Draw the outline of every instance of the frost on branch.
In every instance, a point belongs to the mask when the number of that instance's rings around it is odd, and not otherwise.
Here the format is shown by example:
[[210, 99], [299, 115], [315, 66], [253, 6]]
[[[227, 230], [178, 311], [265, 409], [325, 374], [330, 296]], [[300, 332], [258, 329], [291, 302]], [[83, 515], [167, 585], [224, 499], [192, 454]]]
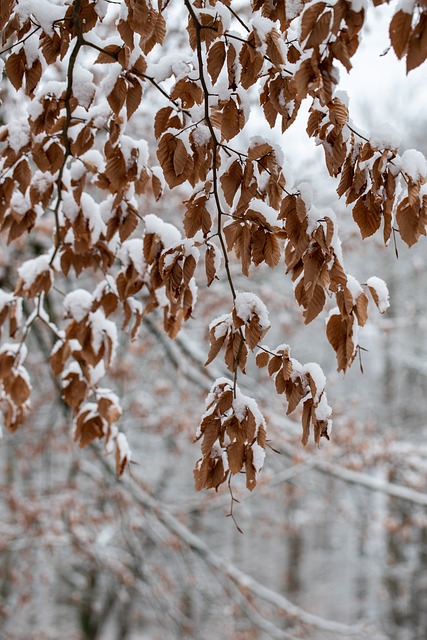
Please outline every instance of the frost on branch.
[[[326, 166], [363, 239], [381, 230], [386, 245], [397, 232], [409, 247], [427, 233], [427, 162], [420, 152], [409, 149], [400, 155], [396, 136], [374, 131], [367, 139], [352, 122], [347, 98], [339, 89], [338, 62], [349, 72], [363, 32], [365, 9], [363, 3], [340, 0], [287, 3], [276, 0], [185, 0], [181, 3], [126, 0], [122, 3], [87, 0], [0, 3], [1, 54], [0, 199], [0, 233], [7, 248], [7, 273], [0, 291], [0, 328], [6, 341], [0, 349], [0, 403], [6, 427], [12, 431], [22, 423], [30, 405], [31, 349], [54, 344], [46, 354], [73, 419], [73, 436], [81, 447], [100, 439], [115, 457], [117, 473], [123, 473], [131, 452], [119, 428], [122, 412], [118, 398], [106, 381], [123, 342], [137, 339], [147, 316], [160, 317], [166, 335], [173, 339], [197, 312], [197, 295], [213, 299], [221, 282], [229, 289], [229, 300], [223, 314], [210, 321], [207, 366], [222, 353], [232, 380], [215, 383], [199, 432], [203, 457], [195, 471], [197, 487], [218, 487], [228, 475], [245, 469], [249, 489], [253, 488], [264, 455], [265, 427], [254, 400], [241, 395], [237, 382], [258, 346], [257, 363], [267, 369], [278, 394], [286, 396], [288, 414], [301, 408], [304, 444], [312, 430], [316, 444], [329, 434], [330, 409], [326, 399], [324, 378], [316, 364], [301, 366], [283, 345], [272, 351], [260, 346], [271, 322], [264, 302], [234, 278], [237, 268], [246, 279], [258, 268], [278, 269], [283, 260], [306, 324], [325, 313], [327, 339], [335, 352], [338, 370], [347, 371], [358, 350], [358, 329], [367, 322], [368, 289], [381, 314], [389, 305], [386, 284], [374, 275], [363, 285], [346, 273], [336, 214], [318, 207], [310, 185], [291, 179], [275, 127], [284, 132], [292, 126], [304, 101], [310, 101], [306, 133], [323, 149]], [[407, 2], [397, 7], [388, 30], [395, 55], [405, 60], [408, 73], [427, 58], [427, 13], [424, 3]], [[272, 133], [262, 137], [247, 125], [254, 100]]]

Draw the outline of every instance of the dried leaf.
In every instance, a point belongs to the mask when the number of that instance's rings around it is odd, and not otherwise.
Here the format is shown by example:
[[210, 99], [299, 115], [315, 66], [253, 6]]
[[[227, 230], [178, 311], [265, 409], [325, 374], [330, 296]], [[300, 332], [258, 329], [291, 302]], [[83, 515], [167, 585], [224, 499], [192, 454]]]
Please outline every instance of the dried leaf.
[[389, 29], [390, 40], [397, 57], [401, 59], [406, 52], [408, 47], [409, 38], [411, 33], [412, 15], [400, 9], [394, 15], [391, 21]]

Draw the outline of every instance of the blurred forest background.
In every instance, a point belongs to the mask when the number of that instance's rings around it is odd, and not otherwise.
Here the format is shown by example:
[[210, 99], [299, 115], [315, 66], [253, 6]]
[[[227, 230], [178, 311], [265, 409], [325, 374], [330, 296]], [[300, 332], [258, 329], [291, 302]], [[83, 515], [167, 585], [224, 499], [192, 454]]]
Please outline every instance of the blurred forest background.
[[[424, 640], [427, 636], [427, 256], [424, 238], [409, 251], [399, 240], [385, 249], [379, 238], [360, 242], [359, 231], [344, 204], [336, 201], [334, 182], [323, 167], [322, 152], [304, 134], [304, 116], [283, 136], [282, 145], [296, 182], [310, 181], [317, 207], [334, 207], [346, 252], [346, 268], [362, 282], [373, 273], [387, 281], [392, 305], [385, 316], [372, 316], [360, 334], [361, 356], [346, 376], [336, 373], [335, 355], [323, 334], [324, 316], [305, 327], [282, 268], [251, 271], [250, 285], [278, 320], [267, 341], [291, 342], [299, 360], [319, 362], [328, 378], [328, 396], [335, 413], [330, 443], [300, 445], [300, 425], [286, 417], [283, 401], [274, 394], [262, 371], [250, 368], [241, 390], [255, 395], [267, 420], [269, 447], [256, 492], [249, 494], [241, 477], [233, 478], [232, 497], [225, 485], [218, 493], [195, 492], [191, 469], [200, 452], [192, 440], [213, 378], [225, 374], [217, 362], [204, 369], [207, 352], [207, 321], [223, 312], [229, 292], [219, 286], [199, 303], [193, 318], [173, 342], [164, 335], [155, 314], [146, 319], [131, 349], [123, 340], [110, 374], [124, 408], [123, 427], [131, 446], [133, 462], [120, 481], [98, 445], [80, 451], [71, 440], [69, 416], [59, 401], [55, 382], [46, 374], [43, 330], [30, 337], [34, 411], [16, 434], [4, 433], [0, 454], [0, 639], [164, 640], [172, 638], [254, 640], [275, 638]], [[387, 49], [387, 21], [391, 10], [386, 6], [371, 12], [353, 71], [342, 83], [349, 94], [354, 121], [367, 132], [385, 121], [392, 124], [402, 139], [400, 151], [414, 147], [427, 154], [426, 65], [405, 76], [404, 68]], [[155, 203], [147, 196], [146, 211], [180, 224], [185, 189]], [[8, 270], [21, 259], [18, 247], [0, 250], [0, 280], [7, 282]], [[13, 97], [3, 91], [0, 115], [4, 123], [13, 117]], [[250, 135], [262, 135], [254, 108]], [[237, 267], [231, 267], [237, 286], [248, 287]], [[147, 139], [143, 112], [134, 124]], [[152, 87], [152, 102], [160, 100]]]

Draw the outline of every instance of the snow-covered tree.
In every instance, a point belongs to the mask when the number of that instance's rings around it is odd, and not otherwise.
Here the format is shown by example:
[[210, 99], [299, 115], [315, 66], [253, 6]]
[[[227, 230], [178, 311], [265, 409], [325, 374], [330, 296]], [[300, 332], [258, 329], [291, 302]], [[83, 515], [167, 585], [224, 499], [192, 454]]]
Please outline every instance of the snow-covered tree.
[[[214, 573], [221, 572], [235, 604], [268, 637], [288, 637], [277, 619], [295, 620], [295, 634], [308, 625], [324, 634], [362, 634], [361, 630], [306, 613], [220, 557], [196, 535], [200, 514], [187, 511], [193, 526], [186, 527], [160, 501], [170, 475], [179, 493], [181, 473], [182, 434], [199, 441], [201, 452], [193, 470], [197, 491], [229, 483], [233, 516], [235, 477], [243, 471], [247, 490], [280, 481], [273, 455], [261, 474], [268, 445], [309, 467], [310, 455], [287, 441], [283, 431], [294, 437], [293, 424], [283, 414], [301, 419], [303, 445], [330, 438], [333, 411], [326, 395], [327, 378], [317, 360], [325, 334], [338, 372], [346, 372], [363, 351], [362, 330], [368, 323], [368, 305], [383, 314], [389, 306], [388, 287], [375, 270], [352, 259], [350, 249], [363, 252], [363, 240], [375, 236], [392, 253], [400, 240], [411, 248], [427, 232], [427, 162], [421, 151], [400, 148], [399, 136], [389, 126], [374, 127], [368, 134], [351, 118], [351, 104], [340, 80], [350, 71], [365, 24], [368, 7], [361, 1], [201, 0], [43, 0], [7, 0], [1, 3], [0, 210], [0, 320], [4, 338], [0, 348], [0, 406], [6, 431], [17, 432], [6, 441], [11, 453], [3, 476], [10, 491], [8, 522], [1, 551], [6, 559], [5, 600], [12, 607], [16, 564], [14, 516], [40, 530], [45, 549], [62, 541], [73, 548], [73, 566], [62, 570], [73, 594], [83, 585], [87, 599], [79, 603], [84, 637], [99, 637], [113, 601], [121, 624], [118, 637], [125, 638], [139, 612], [132, 611], [132, 594], [164, 592], [161, 606], [170, 610], [172, 633], [191, 634], [191, 621], [203, 619], [204, 597], [218, 597], [218, 588], [193, 577], [201, 596], [186, 600], [181, 565], [195, 556]], [[358, 437], [338, 403], [336, 414], [344, 430], [335, 437], [335, 462], [316, 463], [322, 473], [425, 508], [417, 483], [424, 477], [417, 450], [410, 449], [417, 478], [412, 487], [396, 486], [384, 472], [380, 479], [361, 473], [362, 460], [392, 469], [398, 452], [371, 436], [373, 454], [363, 451], [364, 429]], [[389, 27], [390, 55], [404, 61], [409, 75], [427, 58], [427, 15], [425, 3], [408, 0], [392, 9]], [[299, 147], [285, 144], [293, 128], [320, 148], [329, 183], [324, 193], [302, 173]], [[49, 468], [59, 479], [66, 451], [70, 470], [52, 504], [29, 504], [28, 482]], [[145, 449], [152, 438], [156, 441], [152, 492], [139, 480], [137, 464], [150, 465]], [[167, 573], [150, 583], [173, 546], [162, 545], [168, 535], [186, 549], [181, 559], [174, 558]], [[128, 468], [132, 477], [117, 488], [107, 460], [98, 455], [98, 440], [113, 457], [118, 477]], [[252, 596], [279, 610], [278, 619], [251, 607]], [[97, 490], [82, 497], [76, 489], [74, 473]], [[26, 468], [44, 446], [50, 449], [37, 472]], [[70, 451], [67, 424], [72, 422], [72, 440], [93, 452]], [[302, 318], [309, 345], [291, 335]], [[144, 445], [129, 426], [134, 420], [144, 424]], [[110, 553], [109, 540], [125, 535], [119, 554]], [[141, 548], [157, 549], [141, 569]], [[34, 550], [28, 549], [19, 562], [32, 564]], [[340, 456], [351, 452], [353, 462], [340, 467]], [[118, 584], [126, 584], [122, 599], [113, 597]], [[28, 597], [23, 579], [20, 589], [22, 603]], [[60, 576], [62, 558], [55, 559], [55, 573]], [[99, 564], [109, 568], [99, 577]]]

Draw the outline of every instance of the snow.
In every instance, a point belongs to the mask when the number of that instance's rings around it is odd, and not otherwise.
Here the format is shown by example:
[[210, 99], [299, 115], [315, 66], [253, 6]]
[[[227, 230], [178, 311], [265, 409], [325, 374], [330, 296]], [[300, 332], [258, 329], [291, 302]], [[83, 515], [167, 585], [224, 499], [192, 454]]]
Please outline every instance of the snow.
[[291, 20], [300, 14], [304, 6], [301, 0], [287, 0], [286, 3], [286, 17]]
[[89, 380], [91, 385], [93, 386], [97, 385], [100, 380], [105, 376], [106, 372], [104, 361], [102, 359], [94, 366], [89, 366]]
[[427, 161], [424, 155], [420, 152], [414, 149], [408, 149], [403, 154], [401, 158], [401, 170], [414, 181], [416, 181], [420, 178], [427, 178]]
[[44, 31], [51, 37], [53, 34], [53, 21], [60, 19], [64, 16], [64, 6], [60, 4], [58, 5], [47, 0], [40, 2], [35, 2], [32, 0], [20, 0], [15, 8], [15, 12], [21, 19], [21, 23], [32, 15], [34, 17], [34, 21], [41, 26]]
[[35, 62], [40, 56], [40, 52], [38, 47], [38, 43], [37, 39], [33, 38], [28, 38], [24, 44], [25, 55], [28, 67], [32, 67]]
[[100, 97], [100, 102], [104, 102], [105, 106], [108, 107], [108, 114], [110, 113], [109, 108], [108, 102], [105, 100], [105, 96], [109, 96], [113, 90], [116, 84], [117, 80], [120, 75], [122, 71], [121, 65], [117, 62], [107, 63], [109, 70], [109, 74], [105, 75], [98, 88], [98, 93]]
[[248, 414], [248, 410], [253, 414], [256, 426], [255, 436], [256, 438], [260, 426], [266, 427], [265, 419], [259, 409], [256, 401], [252, 398], [243, 394], [237, 386], [236, 389], [236, 394], [232, 404], [233, 411], [240, 423], [243, 422], [246, 418]]
[[253, 463], [256, 471], [258, 474], [263, 466], [265, 458], [265, 452], [264, 448], [263, 448], [255, 442], [252, 446], [253, 456]]
[[95, 149], [91, 149], [86, 152], [80, 156], [80, 160], [84, 163], [86, 167], [93, 165], [99, 173], [105, 171], [105, 161], [103, 155], [99, 151]]
[[[190, 71], [190, 67], [187, 61], [188, 57], [186, 54], [180, 54], [176, 52], [162, 56], [160, 60], [154, 61], [149, 58], [154, 56], [147, 56], [148, 67], [147, 65], [147, 75], [155, 78], [157, 83], [165, 81], [173, 75], [177, 78], [186, 76]], [[152, 52], [158, 54], [158, 52]]]
[[19, 191], [15, 191], [12, 196], [10, 204], [13, 211], [18, 214], [24, 216], [31, 208], [31, 203], [28, 192], [24, 195]]
[[122, 263], [125, 269], [131, 264], [133, 264], [138, 273], [142, 274], [144, 272], [145, 264], [143, 253], [143, 240], [139, 238], [132, 238], [123, 242], [118, 254], [118, 258]]
[[401, 139], [399, 134], [395, 128], [387, 123], [381, 123], [374, 126], [371, 130], [369, 137], [369, 141], [372, 147], [379, 149], [397, 149], [401, 143]]
[[50, 266], [49, 266], [51, 255], [42, 255], [32, 259], [28, 260], [23, 263], [18, 269], [18, 274], [25, 284], [25, 288], [30, 288], [38, 276], [42, 273], [46, 271], [50, 271]]
[[388, 309], [390, 305], [389, 300], [389, 292], [386, 283], [380, 278], [376, 276], [371, 276], [367, 281], [367, 285], [375, 291], [377, 295], [378, 299], [378, 308], [380, 313], [384, 313]]
[[84, 164], [78, 159], [76, 159], [76, 160], [72, 162], [69, 168], [69, 174], [71, 177], [73, 181], [80, 181], [85, 174], [86, 174], [87, 170]]
[[401, 10], [405, 13], [412, 14], [414, 10], [416, 0], [401, 0], [398, 5], [397, 10]]
[[92, 329], [92, 346], [95, 352], [98, 353], [105, 342], [105, 338], [108, 337], [112, 344], [107, 346], [111, 347], [111, 360], [113, 360], [115, 355], [118, 340], [117, 335], [117, 325], [112, 321], [106, 318], [102, 309], [98, 309], [98, 310], [90, 314], [90, 325]]
[[194, 308], [197, 302], [198, 293], [198, 289], [195, 278], [193, 275], [188, 285], [188, 288], [191, 293], [192, 297], [192, 307]]
[[361, 293], [363, 293], [363, 290], [360, 284], [357, 279], [353, 276], [349, 274], [347, 274], [347, 287], [351, 294], [353, 299], [353, 303], [356, 304], [358, 298]]
[[311, 362], [306, 364], [302, 367], [301, 372], [304, 375], [310, 375], [313, 381], [316, 388], [316, 395], [312, 398], [316, 403], [324, 390], [326, 385], [326, 377], [320, 365], [314, 362]]
[[250, 209], [263, 215], [267, 223], [271, 226], [277, 226], [278, 222], [277, 217], [277, 211], [263, 201], [259, 199], [253, 199], [250, 204]]
[[19, 343], [11, 343], [5, 342], [0, 348], [0, 353], [2, 354], [4, 353], [13, 355], [15, 358], [15, 366], [19, 367], [25, 360], [28, 354], [28, 350], [27, 346], [25, 342]]
[[[133, 166], [135, 159], [135, 152], [138, 148], [138, 144], [135, 140], [130, 137], [126, 135], [122, 134], [120, 138], [120, 147], [123, 153], [123, 156], [125, 160], [127, 171]], [[145, 159], [147, 159], [148, 155], [145, 149]]]
[[164, 221], [154, 214], [149, 214], [144, 217], [144, 219], [146, 226], [146, 232], [158, 235], [166, 250], [172, 247], [181, 241], [181, 235], [177, 228], [173, 225]]
[[29, 142], [30, 136], [30, 130], [28, 121], [27, 117], [12, 119], [8, 124], [8, 144], [16, 153], [24, 146]]
[[93, 99], [96, 89], [94, 82], [93, 74], [88, 69], [83, 67], [80, 63], [76, 63], [73, 72], [73, 93], [80, 104], [87, 109], [88, 109]]
[[313, 204], [313, 192], [312, 185], [307, 182], [301, 182], [297, 184], [297, 188], [305, 204], [307, 209], [311, 208]]
[[215, 339], [218, 339], [226, 335], [229, 330], [233, 324], [232, 320], [232, 316], [229, 312], [228, 314], [224, 314], [218, 317], [212, 321], [209, 325], [209, 330], [212, 330], [212, 328], [215, 328], [214, 335]]
[[265, 332], [269, 329], [270, 323], [268, 311], [265, 305], [258, 296], [251, 292], [242, 292], [236, 294], [234, 304], [237, 315], [244, 323], [249, 323], [254, 315], [258, 316], [260, 328]]
[[89, 227], [92, 233], [92, 242], [95, 243], [99, 240], [101, 234], [106, 233], [106, 226], [102, 218], [100, 211], [99, 206], [89, 194], [84, 192], [81, 196], [81, 205], [83, 214], [88, 221]]
[[73, 223], [79, 211], [79, 207], [72, 193], [64, 191], [62, 197], [62, 210], [66, 217]]
[[192, 137], [194, 141], [197, 146], [202, 146], [209, 143], [211, 139], [211, 135], [209, 130], [207, 126], [203, 124], [198, 124], [196, 128], [193, 130]]
[[367, 0], [350, 0], [351, 7], [354, 12], [358, 13], [363, 9], [367, 10], [368, 6]]
[[90, 110], [90, 115], [94, 128], [101, 129], [108, 124], [107, 123], [110, 117], [110, 107], [107, 100], [105, 100], [105, 96], [97, 105], [93, 105]]
[[13, 302], [14, 296], [11, 294], [6, 292], [2, 289], [0, 289], [0, 313], [9, 303]]
[[44, 173], [39, 170], [36, 170], [32, 177], [31, 182], [32, 187], [36, 187], [39, 193], [44, 193], [48, 188], [54, 181], [54, 176], [48, 172]]
[[64, 308], [66, 312], [78, 322], [80, 322], [91, 310], [93, 299], [91, 294], [87, 291], [83, 289], [76, 289], [76, 290], [66, 295], [64, 299]]
[[275, 28], [275, 24], [270, 19], [263, 17], [259, 15], [255, 15], [255, 16], [251, 21], [253, 28], [256, 29], [257, 33], [261, 40], [265, 40], [265, 37]]
[[97, 14], [100, 18], [102, 20], [107, 14], [109, 7], [109, 0], [97, 0], [96, 4], [95, 5], [95, 10]]
[[320, 401], [315, 409], [315, 413], [317, 420], [323, 420], [328, 422], [328, 429], [329, 433], [332, 426], [332, 422], [330, 421], [330, 417], [332, 414], [332, 409], [329, 405], [327, 399], [326, 393], [323, 393], [320, 398]]
[[121, 462], [125, 461], [130, 461], [131, 457], [131, 452], [126, 436], [120, 432], [117, 436], [116, 441], [116, 445], [118, 449], [119, 453], [119, 457]]

